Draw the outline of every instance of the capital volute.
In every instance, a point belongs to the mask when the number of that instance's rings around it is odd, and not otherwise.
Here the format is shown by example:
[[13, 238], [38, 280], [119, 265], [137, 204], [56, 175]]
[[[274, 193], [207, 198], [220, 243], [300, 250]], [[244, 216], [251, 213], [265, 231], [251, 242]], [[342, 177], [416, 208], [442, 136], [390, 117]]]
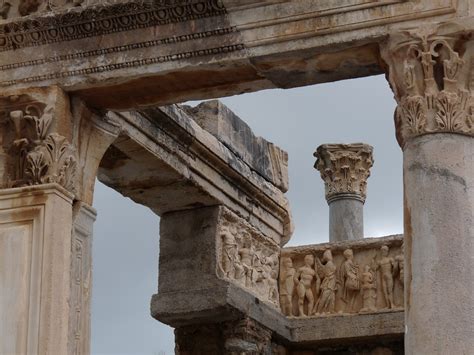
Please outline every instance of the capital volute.
[[318, 147], [314, 155], [317, 159], [315, 167], [320, 173], [325, 184], [326, 198], [329, 203], [335, 199], [348, 197], [358, 199], [365, 203], [367, 187], [367, 180], [370, 175], [370, 169], [373, 165], [373, 148], [369, 145], [361, 143], [354, 144], [325, 144]]

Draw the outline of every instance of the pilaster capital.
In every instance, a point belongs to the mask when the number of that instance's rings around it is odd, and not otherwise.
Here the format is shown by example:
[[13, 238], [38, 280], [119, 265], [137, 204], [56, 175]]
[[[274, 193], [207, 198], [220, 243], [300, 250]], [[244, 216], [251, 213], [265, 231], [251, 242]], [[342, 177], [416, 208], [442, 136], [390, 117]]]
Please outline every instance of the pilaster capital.
[[468, 27], [453, 23], [447, 23], [439, 25], [408, 29], [391, 35], [387, 42], [382, 47], [382, 56], [388, 66], [388, 78], [398, 104], [395, 113], [395, 119], [397, 139], [402, 149], [408, 140], [421, 135], [435, 133], [453, 133], [474, 136], [474, 100], [473, 96], [474, 80], [474, 40], [472, 39], [474, 24]]
[[120, 128], [103, 114], [95, 113], [87, 108], [80, 100], [70, 97], [58, 87], [47, 87], [43, 88], [33, 88], [1, 93], [0, 101], [0, 188], [18, 187], [56, 183], [75, 195], [75, 199], [92, 204], [92, 192], [99, 163], [106, 150], [119, 134]]
[[328, 203], [337, 198], [349, 195], [362, 201], [365, 202], [366, 196], [367, 179], [370, 175], [370, 169], [373, 165], [373, 148], [369, 145], [361, 143], [353, 144], [325, 144], [318, 147], [314, 155], [317, 159], [315, 164], [315, 168], [320, 171], [321, 177], [325, 181], [326, 198]]

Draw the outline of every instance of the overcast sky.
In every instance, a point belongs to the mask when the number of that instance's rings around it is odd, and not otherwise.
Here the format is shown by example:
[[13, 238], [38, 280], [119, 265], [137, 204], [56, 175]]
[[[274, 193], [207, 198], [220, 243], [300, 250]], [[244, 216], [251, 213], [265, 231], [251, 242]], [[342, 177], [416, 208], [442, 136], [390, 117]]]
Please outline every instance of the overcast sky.
[[[289, 90], [271, 90], [221, 99], [224, 103], [248, 123], [255, 133], [275, 143], [289, 153], [290, 188], [288, 194], [296, 229], [288, 245], [302, 245], [328, 241], [328, 207], [324, 197], [324, 186], [318, 172], [313, 168], [315, 147], [325, 143], [348, 143], [363, 142], [374, 146], [375, 163], [368, 181], [368, 195], [365, 207], [365, 234], [368, 238], [402, 233], [402, 153], [396, 142], [393, 124], [394, 99], [383, 75]], [[144, 207], [136, 204], [98, 182], [96, 189], [94, 206], [98, 211], [98, 219], [95, 225], [93, 254], [92, 339], [92, 354], [174, 354], [173, 330], [151, 318], [149, 308], [151, 295], [157, 292], [159, 225], [159, 218]]]

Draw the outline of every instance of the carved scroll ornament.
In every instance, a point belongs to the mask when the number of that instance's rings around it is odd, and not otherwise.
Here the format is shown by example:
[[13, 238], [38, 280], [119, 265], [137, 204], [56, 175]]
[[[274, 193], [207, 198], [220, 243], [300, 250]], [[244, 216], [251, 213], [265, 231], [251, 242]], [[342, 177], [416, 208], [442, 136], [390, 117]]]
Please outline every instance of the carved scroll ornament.
[[473, 53], [472, 44], [464, 34], [454, 35], [444, 35], [436, 28], [431, 27], [405, 31], [393, 36], [382, 53], [389, 65], [389, 79], [398, 104], [395, 114], [395, 120], [397, 132], [397, 140], [402, 148], [409, 139], [425, 134], [436, 133], [453, 133], [474, 136], [474, 101], [472, 91], [472, 64], [471, 60]]
[[367, 184], [367, 180], [370, 175], [370, 169], [373, 165], [373, 148], [368, 145], [359, 143], [357, 144], [325, 144], [318, 147], [314, 155], [317, 159], [314, 167], [321, 172], [321, 178], [325, 181], [326, 197], [329, 203], [333, 199], [342, 194], [349, 194], [354, 195], [364, 202], [366, 198]]
[[75, 189], [74, 184], [77, 168], [76, 152], [66, 138], [53, 131], [54, 118], [52, 113], [52, 109], [41, 103], [28, 101], [27, 97], [10, 97], [0, 101], [0, 119], [3, 126], [3, 149], [8, 155], [10, 160], [7, 186], [14, 187], [52, 183], [57, 183], [73, 193]]

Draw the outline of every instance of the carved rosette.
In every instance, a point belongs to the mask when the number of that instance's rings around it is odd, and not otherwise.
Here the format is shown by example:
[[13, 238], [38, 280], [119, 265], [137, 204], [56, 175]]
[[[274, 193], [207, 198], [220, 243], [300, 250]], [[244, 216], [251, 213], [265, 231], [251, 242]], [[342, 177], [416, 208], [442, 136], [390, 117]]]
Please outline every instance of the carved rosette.
[[33, 101], [27, 96], [13, 96], [0, 99], [0, 120], [3, 132], [2, 140], [3, 144], [2, 148], [9, 158], [9, 163], [5, 170], [7, 171], [7, 187], [17, 187], [50, 183], [56, 183], [75, 193], [74, 183], [77, 170], [77, 160], [75, 150], [66, 138], [55, 132], [53, 128], [54, 124], [53, 110], [45, 104]]
[[351, 197], [359, 199], [364, 203], [366, 198], [367, 180], [370, 175], [370, 169], [373, 165], [373, 148], [368, 145], [360, 143], [354, 144], [325, 144], [318, 147], [314, 155], [317, 159], [315, 164], [315, 168], [320, 171], [321, 177], [325, 183], [326, 197], [328, 204], [333, 200], [343, 196], [352, 195]]
[[441, 26], [409, 30], [393, 35], [383, 49], [382, 54], [389, 67], [389, 80], [393, 90], [398, 104], [395, 114], [395, 121], [397, 133], [397, 139], [402, 149], [409, 139], [422, 135], [436, 133], [453, 133], [474, 136], [474, 111], [472, 58], [474, 54], [473, 40], [468, 40], [470, 32], [451, 24], [446, 24]]

